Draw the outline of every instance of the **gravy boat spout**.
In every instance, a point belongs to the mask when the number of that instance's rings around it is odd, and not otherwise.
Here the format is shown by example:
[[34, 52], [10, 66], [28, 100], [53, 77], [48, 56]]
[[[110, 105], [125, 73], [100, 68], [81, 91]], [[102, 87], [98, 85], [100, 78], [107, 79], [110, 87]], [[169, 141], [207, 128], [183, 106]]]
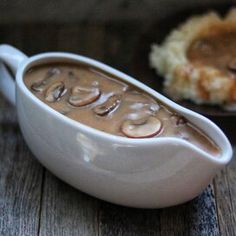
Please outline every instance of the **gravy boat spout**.
[[[22, 133], [28, 145], [39, 161], [58, 177], [76, 188], [101, 199], [121, 205], [144, 208], [160, 208], [179, 204], [192, 199], [201, 193], [210, 182], [218, 170], [225, 166], [230, 160], [232, 156], [232, 149], [228, 140], [220, 129], [208, 119], [198, 114], [180, 106], [148, 87], [127, 75], [97, 61], [78, 55], [67, 53], [43, 53], [29, 58], [14, 48], [8, 45], [1, 45], [0, 50], [0, 59], [16, 72], [16, 80], [15, 84], [2, 63], [0, 69], [1, 77], [5, 77], [2, 89], [10, 89], [3, 94], [12, 102], [16, 104], [18, 119]], [[134, 139], [108, 134], [75, 121], [57, 112], [33, 95], [24, 83], [23, 78], [26, 71], [33, 66], [52, 62], [73, 62], [85, 64], [95, 67], [135, 86], [148, 93], [187, 119], [207, 134], [220, 147], [220, 155], [214, 156], [200, 149], [189, 142], [179, 138], [167, 137], [139, 139]]]

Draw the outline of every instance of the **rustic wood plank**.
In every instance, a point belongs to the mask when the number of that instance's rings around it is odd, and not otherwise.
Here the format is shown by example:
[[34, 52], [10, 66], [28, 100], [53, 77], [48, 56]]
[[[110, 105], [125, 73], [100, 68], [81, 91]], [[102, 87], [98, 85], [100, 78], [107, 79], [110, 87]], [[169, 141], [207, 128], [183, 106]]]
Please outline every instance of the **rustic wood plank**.
[[[165, 209], [162, 209], [161, 214], [161, 234], [162, 236], [175, 235], [190, 235], [189, 232], [189, 228], [193, 226], [188, 224], [187, 223], [189, 218], [188, 214], [189, 204], [183, 204], [185, 205], [173, 207]], [[190, 206], [192, 203], [191, 201]]]
[[103, 202], [101, 202], [99, 217], [99, 222], [100, 227], [99, 231], [99, 235], [114, 236], [112, 235], [122, 236], [120, 235], [131, 236], [160, 235], [161, 230], [160, 217], [160, 210], [148, 210], [136, 209], [128, 208]]
[[100, 235], [160, 235], [164, 236], [175, 235], [182, 235], [187, 236], [191, 235], [196, 236], [202, 235], [211, 236], [219, 236], [217, 213], [216, 215], [216, 208], [213, 193], [213, 188], [211, 184], [201, 195], [192, 201], [175, 207], [157, 210], [144, 210], [127, 208], [106, 203], [102, 203], [100, 207], [99, 222], [100, 220]]
[[220, 235], [218, 223], [215, 195], [214, 191], [213, 184], [210, 184], [205, 190], [202, 194], [191, 202], [189, 203], [189, 207], [188, 211], [186, 215], [188, 215], [187, 223], [189, 226], [189, 235], [199, 235], [212, 236], [216, 236]]
[[[6, 99], [2, 97], [1, 92], [0, 94], [0, 110], [1, 108], [0, 115], [0, 125], [1, 123], [4, 128], [4, 124], [7, 125], [15, 125], [17, 123], [17, 119], [15, 109], [10, 103], [6, 101]], [[0, 135], [1, 137], [1, 133]]]
[[218, 173], [215, 179], [215, 184], [218, 215], [221, 235], [236, 235], [236, 227], [235, 229], [236, 221], [236, 188], [235, 184], [236, 180], [236, 149], [234, 145], [234, 154], [233, 158], [231, 162], [225, 169]]
[[219, 236], [217, 213], [216, 212], [216, 202], [215, 204], [213, 185], [209, 185], [200, 196], [189, 202], [185, 204], [171, 208], [163, 209], [161, 213], [161, 235], [165, 236], [172, 235], [204, 235]]
[[40, 209], [40, 205], [42, 178], [42, 168], [29, 151], [23, 140], [17, 125], [9, 124], [11, 125], [4, 124], [0, 124], [0, 179], [0, 235], [37, 235], [39, 224], [38, 218]]
[[47, 171], [46, 170], [44, 185], [42, 202], [42, 206], [40, 222], [40, 235], [62, 236], [63, 235], [67, 236], [72, 235], [90, 236], [92, 235], [96, 236], [98, 231], [97, 214], [97, 200], [75, 189], [64, 183]]

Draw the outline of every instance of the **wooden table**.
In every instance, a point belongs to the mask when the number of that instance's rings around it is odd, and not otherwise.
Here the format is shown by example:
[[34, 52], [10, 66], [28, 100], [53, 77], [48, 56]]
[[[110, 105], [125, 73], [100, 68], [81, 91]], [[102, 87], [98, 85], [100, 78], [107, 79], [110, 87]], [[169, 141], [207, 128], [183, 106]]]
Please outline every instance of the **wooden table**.
[[[167, 235], [236, 235], [236, 188], [235, 184], [236, 176], [236, 160], [232, 161], [229, 166], [220, 172], [206, 190], [197, 198], [185, 204], [165, 209], [153, 210], [144, 210], [128, 208], [107, 203], [87, 195], [67, 185], [47, 171], [35, 158], [29, 150], [25, 143], [19, 128], [14, 107], [10, 106], [4, 98], [0, 95], [0, 235], [33, 235], [92, 235], [135, 235]], [[83, 23], [75, 25], [69, 24], [65, 25], [41, 24], [13, 25], [0, 25], [0, 42], [14, 45], [29, 55], [50, 50], [56, 50], [73, 52], [89, 56], [104, 62], [134, 76], [132, 64], [132, 59], [140, 34], [144, 27], [131, 22], [126, 24], [110, 24], [102, 25]]]

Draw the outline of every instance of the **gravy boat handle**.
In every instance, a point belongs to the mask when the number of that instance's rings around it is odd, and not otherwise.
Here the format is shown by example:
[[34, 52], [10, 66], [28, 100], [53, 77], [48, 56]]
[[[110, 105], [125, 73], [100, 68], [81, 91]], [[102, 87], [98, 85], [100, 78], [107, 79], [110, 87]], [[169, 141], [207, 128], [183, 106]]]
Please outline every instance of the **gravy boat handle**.
[[[4, 44], [0, 45], [0, 61], [1, 59], [0, 68], [0, 89], [2, 93], [13, 106], [16, 102], [15, 97], [15, 84], [14, 77], [18, 68], [22, 61], [23, 61], [28, 58], [27, 57], [27, 56], [17, 49], [9, 45]], [[11, 71], [8, 70], [6, 66], [8, 66], [10, 70]]]

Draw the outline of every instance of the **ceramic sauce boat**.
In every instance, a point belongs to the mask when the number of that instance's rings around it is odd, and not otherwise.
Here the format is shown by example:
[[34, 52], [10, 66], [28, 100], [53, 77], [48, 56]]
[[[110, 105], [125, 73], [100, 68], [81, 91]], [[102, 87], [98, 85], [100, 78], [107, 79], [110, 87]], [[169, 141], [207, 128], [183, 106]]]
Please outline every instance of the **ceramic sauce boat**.
[[[143, 208], [160, 208], [179, 204], [192, 199], [201, 193], [210, 182], [218, 170], [225, 166], [230, 160], [232, 156], [232, 148], [227, 138], [217, 126], [205, 117], [180, 106], [148, 87], [127, 75], [97, 61], [81, 56], [69, 53], [43, 53], [29, 58], [18, 50], [8, 45], [0, 45], [0, 87], [2, 92], [9, 101], [16, 106], [19, 124], [23, 135], [29, 147], [39, 161], [53, 173], [64, 181], [88, 194], [107, 201], [122, 205]], [[221, 149], [221, 154], [217, 157], [213, 156], [190, 143], [182, 139], [170, 137], [138, 139], [134, 139], [111, 135], [84, 125], [69, 118], [52, 109], [32, 94], [23, 82], [24, 73], [33, 66], [51, 62], [76, 62], [93, 66], [120, 78], [150, 94], [186, 118], [206, 133]], [[4, 65], [9, 67], [16, 76], [15, 82]]]

